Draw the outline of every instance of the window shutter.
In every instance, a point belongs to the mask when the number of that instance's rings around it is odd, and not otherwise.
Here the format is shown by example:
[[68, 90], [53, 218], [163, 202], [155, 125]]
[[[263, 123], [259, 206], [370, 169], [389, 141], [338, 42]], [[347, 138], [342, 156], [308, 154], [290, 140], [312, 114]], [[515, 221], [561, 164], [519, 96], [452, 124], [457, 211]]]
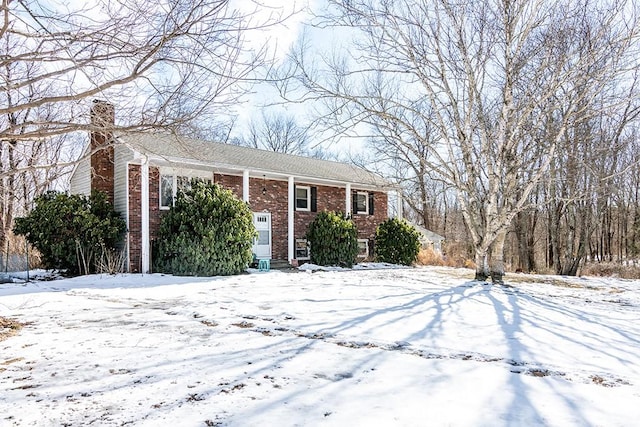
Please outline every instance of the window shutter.
[[369, 215], [373, 215], [374, 213], [374, 195], [373, 193], [369, 193], [368, 196], [369, 210]]
[[312, 188], [311, 186], [311, 211], [313, 212], [317, 212], [317, 187], [313, 186]]
[[351, 195], [352, 205], [352, 217], [356, 215], [357, 213], [357, 192], [353, 191]]

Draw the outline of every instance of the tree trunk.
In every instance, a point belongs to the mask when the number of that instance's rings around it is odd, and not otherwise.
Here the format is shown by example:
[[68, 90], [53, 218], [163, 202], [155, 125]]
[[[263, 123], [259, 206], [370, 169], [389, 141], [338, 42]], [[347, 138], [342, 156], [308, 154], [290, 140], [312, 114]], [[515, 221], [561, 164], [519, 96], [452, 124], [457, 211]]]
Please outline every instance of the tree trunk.
[[535, 267], [534, 242], [534, 238], [536, 218], [535, 213], [533, 215], [528, 212], [521, 212], [517, 214], [514, 224], [514, 229], [517, 243], [518, 263], [518, 270], [529, 274]]
[[475, 248], [475, 262], [476, 266], [475, 281], [485, 281], [489, 276], [489, 271], [487, 259], [487, 250], [477, 246]]
[[532, 216], [529, 229], [530, 231], [528, 237], [528, 251], [529, 261], [528, 259], [529, 272], [533, 271], [537, 271], [537, 266], [535, 256], [535, 234], [538, 217], [538, 213], [534, 212]]
[[504, 283], [503, 277], [505, 272], [504, 259], [504, 245], [506, 237], [506, 231], [500, 231], [490, 247], [490, 275], [494, 284], [503, 285]]

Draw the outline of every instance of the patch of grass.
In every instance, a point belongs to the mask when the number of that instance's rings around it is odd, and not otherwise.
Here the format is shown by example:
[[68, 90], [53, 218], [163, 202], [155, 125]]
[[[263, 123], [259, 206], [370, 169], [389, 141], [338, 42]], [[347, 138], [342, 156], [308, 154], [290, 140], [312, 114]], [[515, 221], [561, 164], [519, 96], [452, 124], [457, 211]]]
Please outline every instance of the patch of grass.
[[640, 279], [640, 266], [636, 265], [627, 265], [615, 262], [603, 262], [597, 263], [587, 263], [582, 270], [581, 275], [599, 277], [615, 277], [623, 279]]
[[234, 323], [231, 325], [234, 326], [241, 328], [251, 328], [255, 326], [253, 323], [244, 321], [240, 321], [242, 322]]
[[17, 334], [24, 325], [21, 323], [15, 320], [3, 317], [0, 317], [0, 342], [12, 336]]
[[544, 276], [544, 277], [533, 274], [525, 274], [517, 273], [519, 274], [507, 273], [505, 276], [506, 281], [510, 283], [519, 283], [542, 284], [546, 284], [554, 286], [577, 289], [582, 289], [597, 290], [602, 288], [595, 286], [589, 286], [564, 279], [561, 276], [553, 277]]
[[213, 321], [205, 320], [201, 320], [201, 323], [205, 325], [206, 326], [211, 327], [215, 327], [219, 325], [217, 322]]

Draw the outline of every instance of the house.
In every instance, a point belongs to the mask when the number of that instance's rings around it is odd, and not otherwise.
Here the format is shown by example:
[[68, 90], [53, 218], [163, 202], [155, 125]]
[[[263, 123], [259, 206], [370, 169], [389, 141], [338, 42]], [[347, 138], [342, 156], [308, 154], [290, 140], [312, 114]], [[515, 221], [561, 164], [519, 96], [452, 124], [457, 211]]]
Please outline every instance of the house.
[[432, 249], [436, 253], [442, 255], [442, 244], [446, 238], [436, 233], [416, 224], [411, 224], [420, 234], [419, 241], [423, 249]]
[[151, 243], [156, 236], [161, 218], [171, 207], [178, 190], [188, 184], [193, 177], [217, 183], [234, 192], [237, 197], [248, 203], [253, 212], [255, 225], [259, 235], [254, 244], [254, 252], [258, 258], [280, 260], [292, 263], [309, 259], [309, 249], [304, 237], [309, 223], [323, 210], [340, 211], [351, 215], [357, 226], [361, 256], [367, 256], [378, 224], [387, 219], [389, 194], [397, 190], [380, 176], [349, 164], [303, 157], [250, 148], [186, 138], [167, 133], [143, 133], [114, 136], [108, 130], [115, 121], [114, 106], [102, 101], [94, 101], [91, 113], [92, 130], [84, 159], [76, 166], [71, 178], [71, 193], [88, 194], [94, 189], [105, 191], [117, 211], [121, 213], [127, 224], [128, 267], [130, 272], [150, 272]]

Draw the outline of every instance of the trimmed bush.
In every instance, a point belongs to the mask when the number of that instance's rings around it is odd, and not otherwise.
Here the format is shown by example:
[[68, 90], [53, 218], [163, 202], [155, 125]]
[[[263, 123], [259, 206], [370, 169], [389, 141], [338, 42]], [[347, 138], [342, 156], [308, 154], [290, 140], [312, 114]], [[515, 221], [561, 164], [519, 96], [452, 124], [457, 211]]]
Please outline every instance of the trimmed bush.
[[396, 264], [406, 265], [410, 265], [416, 261], [420, 248], [419, 238], [420, 234], [415, 228], [403, 219], [393, 218], [387, 220], [379, 225], [376, 230], [375, 251], [376, 258], [380, 261]]
[[252, 214], [247, 204], [235, 197], [232, 192], [217, 185], [194, 180], [189, 190], [178, 193], [175, 204], [161, 220], [158, 236], [153, 248], [153, 263], [155, 271], [179, 275], [209, 276], [238, 274], [244, 271], [252, 260], [252, 251], [253, 241], [256, 235]]
[[57, 192], [49, 192], [35, 198], [35, 207], [25, 218], [17, 218], [15, 222], [14, 233], [25, 237], [28, 242], [39, 251], [45, 268], [65, 270], [68, 274], [91, 273], [96, 271], [96, 262], [105, 251], [113, 250], [121, 241], [127, 225], [108, 201], [104, 192], [93, 192], [89, 198], [83, 195], [69, 195]]
[[358, 252], [357, 231], [355, 224], [351, 220], [346, 218], [343, 214], [327, 211], [319, 213], [316, 217], [309, 225], [305, 238], [309, 241], [311, 262], [318, 265], [327, 266], [334, 266], [351, 267], [353, 264]]

